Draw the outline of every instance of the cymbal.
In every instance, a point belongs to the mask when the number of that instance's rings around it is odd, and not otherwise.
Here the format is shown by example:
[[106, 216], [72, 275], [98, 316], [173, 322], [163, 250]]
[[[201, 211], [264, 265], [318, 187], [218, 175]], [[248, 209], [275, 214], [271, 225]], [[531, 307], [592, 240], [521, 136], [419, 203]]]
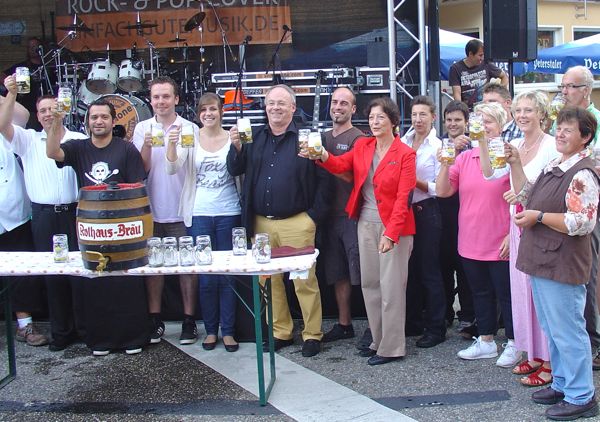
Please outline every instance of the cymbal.
[[86, 32], [93, 32], [93, 30], [82, 23], [82, 24], [73, 25], [69, 25], [60, 27], [57, 27], [57, 29], [65, 31]]
[[134, 25], [130, 25], [122, 27], [125, 29], [133, 29], [140, 30], [158, 27], [158, 24], [144, 23], [140, 22], [136, 22]]
[[199, 12], [193, 16], [188, 20], [184, 26], [184, 31], [189, 32], [198, 27], [206, 17], [206, 13], [204, 12]]
[[180, 39], [178, 35], [176, 38], [168, 41], [170, 43], [174, 43], [183, 42], [187, 40], [188, 39], [181, 38]]

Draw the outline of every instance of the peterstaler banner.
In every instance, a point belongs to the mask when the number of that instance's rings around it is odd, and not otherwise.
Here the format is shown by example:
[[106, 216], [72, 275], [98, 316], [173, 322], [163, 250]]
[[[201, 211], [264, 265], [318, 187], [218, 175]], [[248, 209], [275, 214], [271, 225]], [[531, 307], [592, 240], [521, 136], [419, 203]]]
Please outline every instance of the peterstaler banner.
[[[169, 40], [184, 38], [189, 46], [214, 46], [223, 44], [223, 36], [232, 45], [241, 44], [248, 35], [252, 37], [252, 44], [276, 44], [284, 33], [283, 25], [291, 26], [289, 0], [144, 0], [56, 0], [56, 28], [84, 24], [91, 32], [77, 31], [77, 36], [68, 42], [67, 47], [74, 51], [84, 51], [121, 50], [131, 48], [134, 43], [139, 47], [146, 46], [149, 41], [156, 47], [173, 47]], [[200, 28], [194, 27], [191, 32], [185, 32], [184, 27], [189, 20], [200, 12]], [[138, 23], [157, 26], [142, 29], [127, 29], [126, 26], [134, 26]], [[61, 40], [67, 35], [68, 31], [57, 29], [57, 39]], [[291, 37], [286, 37], [284, 42], [291, 43]]]

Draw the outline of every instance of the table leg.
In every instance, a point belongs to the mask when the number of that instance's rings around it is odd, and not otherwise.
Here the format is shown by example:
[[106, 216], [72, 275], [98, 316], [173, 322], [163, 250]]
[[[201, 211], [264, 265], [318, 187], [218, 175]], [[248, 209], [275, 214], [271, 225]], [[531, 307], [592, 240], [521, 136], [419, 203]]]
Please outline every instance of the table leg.
[[12, 322], [12, 313], [10, 299], [10, 290], [11, 284], [9, 280], [0, 277], [0, 301], [4, 302], [5, 323], [6, 335], [6, 343], [8, 362], [9, 371], [8, 375], [1, 379], [0, 380], [0, 388], [2, 388], [16, 377], [16, 365], [15, 346]]
[[[260, 287], [259, 276], [253, 276], [253, 292], [254, 316], [256, 343], [259, 400], [261, 406], [267, 405], [268, 399], [276, 378], [275, 367], [274, 338], [273, 337], [273, 321], [271, 297], [271, 277], [266, 279], [264, 287]], [[270, 366], [270, 378], [268, 387], [265, 389], [265, 381], [263, 357], [262, 342], [263, 337], [262, 328], [262, 302], [266, 300], [266, 307], [268, 322], [268, 338]]]

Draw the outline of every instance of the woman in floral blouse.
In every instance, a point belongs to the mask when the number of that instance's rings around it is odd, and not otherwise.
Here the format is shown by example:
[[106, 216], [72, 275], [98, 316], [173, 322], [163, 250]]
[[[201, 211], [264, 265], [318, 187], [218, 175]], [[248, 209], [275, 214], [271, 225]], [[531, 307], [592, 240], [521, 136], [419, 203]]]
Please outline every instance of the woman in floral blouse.
[[533, 392], [532, 399], [535, 403], [551, 405], [546, 411], [547, 418], [557, 420], [570, 420], [582, 417], [590, 417], [598, 414], [598, 405], [594, 398], [591, 346], [585, 327], [584, 310], [587, 284], [593, 259], [590, 240], [590, 235], [596, 223], [599, 194], [598, 180], [588, 146], [592, 142], [597, 126], [594, 116], [583, 108], [565, 107], [557, 118], [556, 147], [561, 156], [549, 162], [533, 185], [525, 176], [517, 148], [507, 144], [507, 160], [511, 166], [511, 177], [518, 200], [527, 208], [514, 216], [515, 224], [523, 229], [516, 265], [518, 269], [531, 276], [531, 284], [537, 316], [547, 339], [553, 370], [552, 386]]

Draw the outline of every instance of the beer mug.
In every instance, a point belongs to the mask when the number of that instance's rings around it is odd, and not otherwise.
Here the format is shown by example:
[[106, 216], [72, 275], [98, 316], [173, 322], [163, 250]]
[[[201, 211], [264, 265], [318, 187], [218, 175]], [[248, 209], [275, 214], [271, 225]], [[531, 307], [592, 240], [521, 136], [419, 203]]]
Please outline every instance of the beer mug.
[[193, 148], [195, 143], [194, 140], [194, 128], [193, 124], [183, 124], [181, 130], [181, 147], [184, 148]]
[[450, 165], [454, 164], [456, 155], [456, 151], [454, 141], [448, 138], [444, 138], [442, 141], [441, 158], [441, 162], [445, 164]]
[[237, 121], [237, 127], [241, 144], [253, 143], [252, 132], [251, 123], [249, 118], [239, 118]]
[[550, 120], [555, 121], [557, 118], [558, 114], [564, 106], [566, 102], [564, 95], [560, 92], [555, 95], [555, 96], [552, 100], [549, 106], [548, 112], [548, 116]]
[[208, 265], [212, 264], [212, 253], [211, 240], [209, 235], [200, 235], [196, 237], [195, 260], [198, 265]]
[[232, 245], [233, 255], [240, 256], [245, 256], [247, 251], [246, 231], [244, 227], [234, 227], [232, 230]]
[[151, 126], [152, 146], [155, 147], [159, 147], [164, 146], [164, 142], [165, 138], [164, 130], [162, 124], [158, 123], [152, 123]]
[[148, 259], [150, 267], [158, 267], [162, 266], [164, 261], [163, 252], [163, 248], [161, 238], [157, 237], [152, 237], [147, 240], [148, 250]]
[[174, 237], [165, 237], [162, 242], [163, 246], [163, 252], [164, 266], [178, 266], [177, 239]]
[[54, 262], [60, 263], [64, 263], [68, 261], [68, 255], [69, 251], [68, 240], [67, 234], [57, 234], [53, 236], [53, 252]]
[[496, 137], [489, 140], [488, 145], [491, 167], [494, 169], [498, 169], [506, 167], [506, 157], [504, 147], [504, 143], [501, 137]]
[[65, 87], [61, 86], [58, 91], [57, 100], [57, 109], [59, 112], [70, 113], [71, 111], [72, 91], [70, 87]]
[[15, 71], [15, 76], [17, 87], [17, 94], [29, 94], [31, 90], [30, 75], [29, 68], [25, 67], [17, 67]]
[[298, 132], [298, 152], [308, 147], [308, 143], [309, 135], [312, 131], [309, 129], [299, 129]]
[[271, 256], [271, 250], [269, 236], [267, 233], [257, 233], [255, 236], [255, 241], [252, 249], [252, 253], [254, 258], [257, 263], [266, 263], [270, 262]]
[[320, 159], [323, 152], [322, 141], [320, 132], [310, 132], [308, 139], [308, 154], [310, 159], [315, 160]]
[[194, 265], [195, 261], [194, 254], [195, 254], [193, 242], [193, 236], [180, 236], [179, 239], [179, 262], [181, 266], [189, 266]]
[[473, 147], [479, 146], [478, 142], [484, 139], [484, 135], [483, 116], [477, 113], [470, 113], [469, 116], [468, 126], [469, 130], [469, 138], [471, 139], [471, 143]]

